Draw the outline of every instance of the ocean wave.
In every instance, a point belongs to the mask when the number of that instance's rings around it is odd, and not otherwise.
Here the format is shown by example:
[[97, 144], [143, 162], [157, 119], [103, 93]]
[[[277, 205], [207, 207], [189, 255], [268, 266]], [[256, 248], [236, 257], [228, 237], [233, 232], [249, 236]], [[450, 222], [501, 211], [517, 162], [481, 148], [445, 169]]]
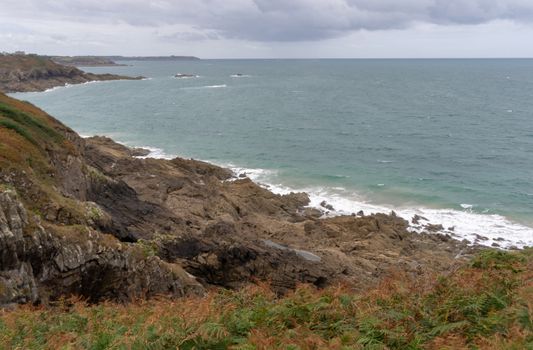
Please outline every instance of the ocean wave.
[[71, 83], [66, 83], [63, 85], [56, 86], [37, 93], [44, 93], [53, 91], [66, 88], [71, 88], [73, 87], [86, 85], [90, 84], [94, 84], [98, 83], [99, 84], [116, 82], [117, 81], [131, 81], [128, 79], [118, 79], [114, 80], [94, 80], [81, 83], [69, 84]]
[[183, 74], [179, 73], [177, 74], [172, 76], [172, 78], [180, 79], [191, 79], [200, 78], [200, 75], [188, 74]]
[[247, 78], [251, 77], [251, 75], [243, 74], [233, 74], [229, 76], [232, 78]]
[[188, 90], [205, 89], [213, 89], [222, 88], [226, 88], [227, 86], [226, 84], [223, 84], [219, 85], [214, 85], [202, 86], [190, 87], [186, 87], [180, 88], [183, 90]]
[[[310, 187], [290, 187], [276, 182], [278, 171], [269, 169], [240, 167], [231, 163], [221, 164], [208, 160], [204, 160], [214, 164], [231, 169], [236, 176], [228, 181], [235, 181], [244, 175], [261, 186], [277, 194], [287, 194], [293, 192], [305, 192], [309, 194], [310, 200], [309, 206], [321, 210], [326, 218], [341, 215], [351, 215], [362, 210], [366, 215], [374, 213], [389, 213], [393, 211], [410, 223], [409, 231], [420, 233], [427, 231], [424, 226], [427, 224], [442, 225], [443, 229], [437, 232], [449, 235], [459, 240], [467, 239], [471, 244], [478, 244], [488, 246], [495, 246], [505, 249], [514, 247], [521, 248], [533, 246], [533, 228], [512, 221], [502, 215], [472, 212], [474, 205], [463, 203], [459, 205], [464, 210], [450, 209], [438, 209], [422, 207], [414, 207], [408, 208], [379, 205], [370, 202], [365, 198], [354, 192], [338, 186]], [[173, 159], [177, 156], [169, 154], [162, 149], [148, 146], [138, 145], [134, 146], [130, 143], [122, 143], [128, 146], [144, 148], [150, 150], [150, 154], [141, 158]], [[322, 205], [324, 201], [332, 206], [335, 210], [326, 210]], [[423, 218], [419, 223], [413, 223], [412, 218], [416, 215]]]
[[137, 148], [141, 148], [149, 150], [150, 152], [148, 155], [144, 156], [138, 156], [135, 158], [139, 158], [143, 159], [148, 158], [165, 159], [169, 160], [177, 157], [177, 155], [174, 155], [166, 153], [163, 149], [147, 146], [140, 146]]
[[65, 88], [68, 88], [74, 86], [74, 84], [65, 83], [64, 85], [61, 85], [50, 88], [43, 91], [41, 92], [44, 93], [51, 92], [57, 90]]
[[[461, 204], [463, 210], [449, 209], [437, 209], [421, 207], [405, 208], [372, 204], [356, 193], [348, 191], [341, 187], [311, 187], [293, 188], [280, 184], [273, 183], [277, 172], [272, 170], [243, 168], [226, 164], [225, 166], [231, 168], [236, 175], [244, 174], [255, 182], [278, 194], [287, 194], [291, 192], [305, 192], [309, 194], [310, 200], [310, 206], [319, 209], [324, 212], [324, 216], [351, 215], [362, 210], [365, 214], [378, 213], [389, 213], [393, 211], [399, 216], [410, 222], [409, 230], [420, 233], [426, 231], [424, 225], [429, 224], [442, 225], [443, 229], [439, 233], [448, 234], [458, 240], [467, 239], [471, 244], [475, 243], [486, 246], [498, 246], [503, 249], [514, 247], [521, 248], [533, 246], [533, 228], [514, 222], [499, 214], [476, 213], [472, 211], [473, 205], [469, 204]], [[416, 224], [411, 221], [415, 214], [426, 219]], [[326, 211], [322, 205], [324, 201], [331, 205], [335, 210]]]

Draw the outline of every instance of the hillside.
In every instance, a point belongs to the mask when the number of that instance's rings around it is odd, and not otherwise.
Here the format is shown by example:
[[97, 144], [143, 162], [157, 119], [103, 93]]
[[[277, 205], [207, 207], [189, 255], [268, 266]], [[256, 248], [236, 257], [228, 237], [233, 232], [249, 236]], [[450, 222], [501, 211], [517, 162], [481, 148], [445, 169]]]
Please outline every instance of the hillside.
[[318, 291], [307, 286], [300, 286], [293, 292], [282, 298], [276, 297], [266, 285], [249, 287], [239, 291], [212, 291], [207, 298], [192, 297], [179, 300], [161, 299], [124, 305], [109, 303], [90, 305], [79, 299], [62, 300], [55, 308], [37, 308], [29, 306], [0, 315], [0, 349], [51, 349], [65, 348], [80, 349], [299, 349], [446, 349], [450, 350], [471, 349], [533, 349], [533, 250], [512, 253], [487, 251], [479, 255], [469, 264], [448, 275], [415, 280], [401, 273], [383, 281], [379, 286], [361, 293], [355, 293], [347, 287], [331, 287]]
[[140, 79], [143, 77], [131, 77], [108, 74], [96, 74], [84, 72], [74, 67], [60, 65], [48, 58], [35, 55], [8, 55], [0, 55], [0, 91], [5, 93], [16, 92], [41, 91], [58, 86], [63, 86], [67, 84], [76, 84], [94, 81], [133, 79]]

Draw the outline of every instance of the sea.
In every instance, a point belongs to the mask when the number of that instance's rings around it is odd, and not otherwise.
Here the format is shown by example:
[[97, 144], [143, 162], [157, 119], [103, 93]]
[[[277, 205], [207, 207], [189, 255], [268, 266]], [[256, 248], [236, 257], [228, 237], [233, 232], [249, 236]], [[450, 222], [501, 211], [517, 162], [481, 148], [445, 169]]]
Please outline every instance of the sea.
[[[127, 66], [81, 68], [89, 72], [144, 76], [144, 80], [99, 82], [55, 88], [44, 92], [11, 94], [17, 98], [30, 101], [83, 135], [105, 135], [127, 145], [150, 148], [152, 157], [170, 158], [176, 156], [207, 161], [234, 169], [236, 175], [243, 173], [276, 193], [304, 191], [310, 194], [312, 206], [322, 208], [323, 200], [332, 206], [324, 215], [384, 212], [392, 211], [410, 221], [415, 214], [424, 218], [412, 224], [410, 230], [421, 232], [427, 223], [442, 225], [441, 233], [474, 243], [505, 248], [533, 246], [533, 59], [412, 59], [294, 60], [269, 60], [119, 61]], [[193, 77], [175, 78], [175, 74], [189, 74]]]

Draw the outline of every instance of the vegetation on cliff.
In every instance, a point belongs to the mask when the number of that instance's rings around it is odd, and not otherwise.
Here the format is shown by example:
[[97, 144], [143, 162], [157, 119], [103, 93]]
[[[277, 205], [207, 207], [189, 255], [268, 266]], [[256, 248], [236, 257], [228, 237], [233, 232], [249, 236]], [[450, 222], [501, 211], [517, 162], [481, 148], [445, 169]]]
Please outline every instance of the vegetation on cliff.
[[96, 171], [85, 162], [83, 156], [84, 148], [83, 139], [53, 118], [28, 103], [16, 100], [0, 94], [0, 307], [21, 303], [45, 303], [65, 295], [84, 295], [92, 300], [107, 298], [128, 300], [134, 297], [162, 294], [184, 295], [188, 293], [203, 293], [203, 288], [178, 265], [167, 263], [154, 256], [147, 256], [141, 246], [121, 242], [104, 228], [113, 226], [112, 219], [95, 203], [88, 200], [94, 181], [104, 182], [108, 179], [96, 179]]
[[239, 291], [213, 291], [206, 297], [175, 300], [162, 299], [122, 305], [111, 303], [90, 305], [78, 299], [61, 300], [54, 308], [24, 307], [12, 312], [3, 313], [0, 318], [0, 342], [5, 350], [13, 348], [36, 349], [253, 349], [522, 349], [533, 349], [533, 249], [519, 252], [486, 251], [480, 254], [468, 265], [450, 274], [421, 280], [414, 280], [399, 273], [385, 280], [376, 288], [364, 293], [355, 294], [346, 287], [329, 287], [321, 291], [303, 285], [284, 297], [278, 298], [265, 285], [246, 288]]

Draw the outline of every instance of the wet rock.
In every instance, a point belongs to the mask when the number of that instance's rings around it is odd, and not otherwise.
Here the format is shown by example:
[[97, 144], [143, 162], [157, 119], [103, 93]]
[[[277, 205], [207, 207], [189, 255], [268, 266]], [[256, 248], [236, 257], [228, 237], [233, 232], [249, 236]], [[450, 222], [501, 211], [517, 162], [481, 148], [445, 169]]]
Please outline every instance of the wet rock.
[[428, 219], [424, 217], [417, 214], [415, 214], [411, 220], [412, 223], [415, 224], [419, 224], [421, 220], [428, 221], [429, 221]]
[[482, 236], [478, 234], [474, 234], [474, 235], [476, 238], [476, 240], [485, 241], [489, 240], [489, 238], [484, 236]]
[[440, 224], [428, 224], [423, 226], [426, 230], [430, 232], [434, 232], [443, 231], [444, 229], [444, 227]]
[[333, 211], [335, 210], [333, 206], [332, 205], [327, 203], [326, 201], [322, 201], [320, 204], [320, 206], [328, 210]]
[[134, 157], [144, 157], [148, 156], [151, 152], [149, 149], [141, 148], [132, 148], [130, 151], [131, 155]]

